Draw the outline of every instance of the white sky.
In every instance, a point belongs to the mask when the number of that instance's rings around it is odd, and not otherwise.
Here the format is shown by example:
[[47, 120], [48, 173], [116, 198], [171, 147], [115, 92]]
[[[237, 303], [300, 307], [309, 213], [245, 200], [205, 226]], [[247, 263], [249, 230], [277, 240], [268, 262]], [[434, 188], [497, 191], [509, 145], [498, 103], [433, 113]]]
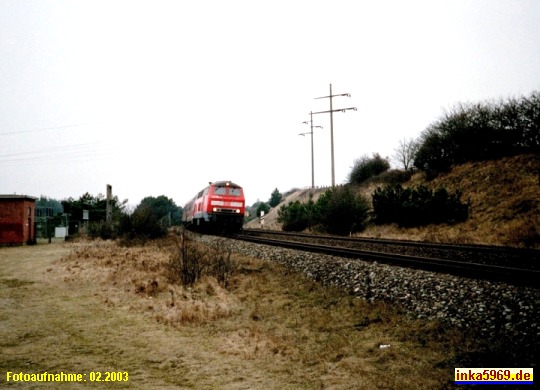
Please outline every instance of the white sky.
[[[335, 97], [334, 108], [355, 107], [359, 110], [334, 114], [336, 183], [344, 183], [355, 159], [376, 152], [391, 158], [401, 138], [416, 137], [445, 110], [460, 102], [473, 102], [527, 95], [540, 88], [540, 0], [317, 1], [309, 0], [271, 1], [122, 1], [0, 0], [0, 194], [44, 195], [58, 199], [105, 192], [106, 184], [112, 184], [113, 194], [135, 206], [146, 196], [166, 195], [181, 206], [210, 181], [229, 179], [244, 187], [248, 204], [268, 199], [276, 186], [280, 191], [311, 185], [311, 155], [309, 138], [297, 135], [308, 130], [309, 111], [329, 110], [329, 99], [313, 99], [328, 95], [331, 82], [334, 94], [351, 93], [351, 97]], [[315, 185], [330, 185], [330, 115], [314, 115], [315, 133]]]

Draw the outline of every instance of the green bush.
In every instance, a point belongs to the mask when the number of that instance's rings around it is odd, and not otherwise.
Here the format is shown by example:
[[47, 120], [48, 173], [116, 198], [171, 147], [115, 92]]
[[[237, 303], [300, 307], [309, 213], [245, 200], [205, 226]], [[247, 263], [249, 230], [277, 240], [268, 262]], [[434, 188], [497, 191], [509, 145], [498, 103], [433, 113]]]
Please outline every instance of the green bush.
[[287, 231], [302, 231], [310, 227], [310, 213], [309, 209], [313, 207], [308, 205], [309, 204], [304, 204], [298, 201], [294, 201], [286, 205], [284, 205], [278, 210], [278, 214], [277, 221], [282, 223], [282, 230]]
[[256, 211], [256, 215], [257, 217], [261, 217], [263, 211], [266, 215], [270, 211], [270, 207], [267, 203], [263, 202], [261, 202], [257, 207]]
[[146, 205], [141, 205], [135, 209], [135, 210], [131, 216], [131, 223], [132, 233], [134, 237], [141, 238], [153, 239], [162, 237], [166, 235], [167, 231], [160, 217], [153, 212], [152, 208]]
[[88, 227], [87, 233], [89, 237], [94, 238], [100, 238], [105, 240], [112, 239], [116, 238], [116, 232], [114, 226], [110, 223], [104, 221], [99, 222], [89, 222]]
[[177, 206], [173, 200], [164, 195], [159, 195], [161, 196], [155, 197], [151, 196], [143, 198], [141, 202], [137, 208], [146, 207], [150, 209], [153, 214], [167, 226], [177, 225], [177, 226], [182, 224], [181, 217], [183, 209], [179, 206]]
[[313, 228], [330, 233], [343, 235], [362, 230], [365, 226], [368, 216], [369, 205], [367, 200], [361, 196], [356, 194], [349, 186], [339, 187], [328, 190], [320, 197], [316, 203], [310, 199], [307, 203], [303, 203], [296, 201], [283, 206], [278, 211], [278, 222], [282, 223], [282, 229], [285, 231], [302, 231], [308, 228]]
[[420, 186], [416, 188], [404, 188], [400, 185], [379, 187], [372, 193], [372, 200], [374, 216], [374, 221], [378, 224], [392, 223], [396, 222], [401, 226], [422, 226], [433, 223], [450, 223], [463, 221], [467, 219], [468, 215], [469, 205], [461, 202], [461, 193], [457, 191], [450, 195], [445, 188], [439, 188], [433, 191], [424, 186]]
[[315, 205], [315, 217], [321, 228], [328, 233], [343, 235], [353, 232], [364, 230], [368, 218], [369, 202], [363, 197], [357, 194], [348, 186], [342, 187], [336, 187], [328, 190], [320, 197]]
[[436, 173], [448, 170], [452, 165], [472, 161], [481, 161], [527, 153], [540, 153], [540, 92], [534, 92], [529, 96], [496, 103], [458, 104], [425, 130], [419, 140], [419, 147], [415, 155], [414, 164], [418, 169], [431, 173]]
[[391, 167], [388, 161], [380, 156], [379, 154], [375, 153], [371, 158], [366, 155], [355, 161], [349, 176], [348, 180], [350, 184], [360, 184], [364, 182], [372, 177], [376, 176], [386, 171]]

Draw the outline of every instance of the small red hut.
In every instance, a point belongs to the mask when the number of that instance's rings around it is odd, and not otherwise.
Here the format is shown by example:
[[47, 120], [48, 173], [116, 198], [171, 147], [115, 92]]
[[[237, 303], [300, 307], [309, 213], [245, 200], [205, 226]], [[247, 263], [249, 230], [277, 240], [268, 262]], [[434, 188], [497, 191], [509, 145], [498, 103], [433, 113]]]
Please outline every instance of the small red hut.
[[36, 239], [35, 232], [35, 218], [36, 198], [24, 195], [0, 195], [0, 245], [18, 245], [35, 243]]

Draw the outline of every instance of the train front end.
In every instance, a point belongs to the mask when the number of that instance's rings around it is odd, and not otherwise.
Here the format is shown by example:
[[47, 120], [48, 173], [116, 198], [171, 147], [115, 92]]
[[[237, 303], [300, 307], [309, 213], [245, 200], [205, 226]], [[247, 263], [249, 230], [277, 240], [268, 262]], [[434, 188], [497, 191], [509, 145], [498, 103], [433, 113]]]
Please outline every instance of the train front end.
[[229, 181], [223, 181], [210, 184], [206, 204], [206, 222], [210, 225], [223, 230], [236, 231], [241, 229], [244, 221], [245, 207], [245, 200], [242, 187]]

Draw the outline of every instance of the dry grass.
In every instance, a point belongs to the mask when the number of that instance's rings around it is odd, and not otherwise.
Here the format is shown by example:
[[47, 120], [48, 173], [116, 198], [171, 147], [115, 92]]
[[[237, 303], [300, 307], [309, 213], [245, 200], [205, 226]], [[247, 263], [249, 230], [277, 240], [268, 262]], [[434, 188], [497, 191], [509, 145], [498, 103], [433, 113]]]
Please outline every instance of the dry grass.
[[[457, 331], [444, 328], [434, 322], [412, 321], [399, 313], [399, 308], [383, 303], [371, 304], [331, 288], [326, 288], [280, 266], [238, 255], [233, 257], [237, 267], [226, 290], [212, 277], [203, 277], [191, 287], [184, 287], [170, 281], [167, 275], [173, 242], [167, 241], [145, 246], [124, 247], [105, 241], [81, 242], [62, 245], [56, 253], [46, 252], [57, 245], [1, 249], [0, 300], [2, 307], [0, 334], [2, 353], [1, 370], [32, 372], [85, 372], [97, 370], [130, 371], [129, 386], [135, 388], [273, 388], [277, 389], [320, 388], [345, 389], [402, 388], [438, 388], [451, 386], [453, 369], [460, 354], [474, 352], [474, 343]], [[384, 350], [379, 345], [391, 345]]]
[[[462, 224], [431, 227], [427, 228], [441, 233], [443, 242], [447, 236], [450, 242], [455, 238], [459, 243], [464, 235], [470, 242], [497, 245], [524, 246], [540, 248], [540, 157], [533, 155], [522, 155], [494, 161], [468, 163], [455, 167], [452, 171], [426, 183], [433, 188], [443, 186], [452, 191], [459, 190], [463, 193], [462, 200], [469, 200], [471, 204], [470, 218]], [[420, 176], [415, 176], [411, 183], [418, 184], [426, 181]]]
[[213, 277], [204, 277], [191, 287], [184, 287], [177, 283], [171, 283], [170, 263], [178, 248], [175, 238], [150, 245], [123, 247], [112, 241], [82, 241], [75, 243], [73, 251], [61, 262], [65, 264], [63, 275], [63, 281], [74, 281], [81, 279], [103, 286], [108, 290], [103, 302], [110, 307], [126, 305], [125, 293], [136, 295], [139, 299], [131, 300], [130, 308], [142, 309], [159, 322], [175, 326], [179, 326], [187, 322], [202, 322], [229, 316], [235, 310], [236, 304], [233, 297], [224, 290]]

